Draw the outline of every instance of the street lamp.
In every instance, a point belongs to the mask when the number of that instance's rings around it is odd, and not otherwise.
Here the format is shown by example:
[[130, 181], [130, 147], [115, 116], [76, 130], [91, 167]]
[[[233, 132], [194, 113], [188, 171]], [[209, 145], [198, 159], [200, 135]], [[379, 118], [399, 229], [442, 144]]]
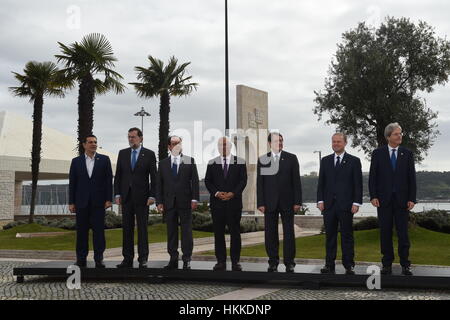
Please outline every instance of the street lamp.
[[[143, 120], [145, 116], [151, 116], [151, 114], [145, 111], [144, 107], [142, 107], [140, 111], [134, 114], [134, 116], [140, 116], [141, 118], [141, 127], [142, 135], [144, 131], [143, 126]], [[143, 145], [143, 140], [142, 142], [142, 147]]]
[[320, 169], [321, 157], [322, 159], [321, 153], [323, 153], [319, 150], [320, 151], [315, 151], [312, 153], [318, 153], [319, 155], [319, 167]]
[[228, 57], [228, 2], [229, 1], [225, 0], [225, 135], [228, 136], [229, 132], [229, 78]]

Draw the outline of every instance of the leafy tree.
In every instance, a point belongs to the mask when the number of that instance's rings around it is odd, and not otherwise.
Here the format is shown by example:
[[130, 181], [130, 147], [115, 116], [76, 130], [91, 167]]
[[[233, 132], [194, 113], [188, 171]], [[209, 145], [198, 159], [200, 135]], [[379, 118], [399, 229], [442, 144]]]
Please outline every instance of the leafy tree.
[[450, 69], [450, 42], [436, 36], [433, 28], [421, 20], [417, 25], [406, 18], [398, 19], [388, 16], [378, 29], [370, 28], [364, 23], [360, 23], [357, 28], [344, 33], [342, 43], [338, 44], [338, 48], [329, 70], [329, 74], [325, 81], [324, 91], [316, 92], [314, 113], [318, 115], [320, 122], [324, 113], [328, 113], [329, 118], [325, 123], [335, 125], [339, 131], [346, 132], [352, 139], [352, 147], [360, 147], [368, 156], [374, 148], [387, 144], [383, 130], [389, 123], [399, 122], [404, 132], [403, 144], [414, 152], [417, 161], [421, 163], [439, 133], [435, 121], [437, 114], [428, 107], [426, 101], [418, 95], [421, 91], [431, 93], [436, 84], [444, 85], [448, 80]]

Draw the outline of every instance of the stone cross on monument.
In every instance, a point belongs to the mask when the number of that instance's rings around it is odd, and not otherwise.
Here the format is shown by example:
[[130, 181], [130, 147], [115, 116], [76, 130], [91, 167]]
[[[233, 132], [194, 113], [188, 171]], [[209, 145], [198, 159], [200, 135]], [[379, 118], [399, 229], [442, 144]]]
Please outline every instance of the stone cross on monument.
[[243, 195], [243, 212], [251, 214], [257, 213], [256, 200], [256, 177], [257, 161], [259, 156], [268, 152], [267, 138], [268, 130], [268, 94], [267, 92], [241, 85], [237, 85], [236, 89], [237, 127], [237, 133], [233, 137], [237, 150], [237, 155], [246, 160], [247, 166], [248, 180], [246, 188]]

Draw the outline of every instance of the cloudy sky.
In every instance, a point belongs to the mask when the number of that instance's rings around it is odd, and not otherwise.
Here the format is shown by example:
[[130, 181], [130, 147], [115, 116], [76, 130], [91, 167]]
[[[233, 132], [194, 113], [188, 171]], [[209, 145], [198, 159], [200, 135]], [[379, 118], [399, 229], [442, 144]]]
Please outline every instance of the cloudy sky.
[[[136, 81], [134, 66], [146, 66], [149, 53], [165, 61], [174, 54], [181, 62], [191, 61], [189, 72], [200, 86], [189, 98], [172, 98], [171, 129], [193, 130], [195, 121], [202, 121], [203, 130], [214, 128], [223, 129], [224, 95], [224, 0], [218, 0], [157, 0], [49, 1], [2, 0], [0, 10], [1, 41], [0, 58], [0, 111], [7, 110], [31, 118], [32, 107], [28, 100], [12, 97], [7, 88], [16, 84], [10, 71], [21, 72], [26, 62], [31, 60], [42, 61], [54, 60], [53, 55], [59, 52], [57, 41], [67, 44], [78, 41], [86, 34], [96, 32], [102, 33], [110, 40], [117, 58], [116, 70], [124, 76], [124, 83]], [[335, 129], [318, 122], [312, 111], [314, 106], [314, 90], [322, 89], [330, 62], [343, 33], [365, 20], [376, 26], [385, 16], [408, 17], [415, 21], [423, 20], [435, 27], [437, 35], [444, 37], [450, 35], [450, 2], [442, 0], [426, 1], [357, 1], [239, 0], [229, 0], [229, 27], [231, 127], [235, 127], [235, 85], [242, 84], [269, 92], [269, 123], [271, 128], [281, 130], [285, 137], [285, 149], [298, 154], [304, 174], [318, 169], [317, 155], [312, 152], [319, 149], [325, 154], [330, 153], [330, 136]], [[112, 93], [96, 97], [94, 130], [102, 147], [114, 153], [127, 146], [126, 135], [128, 127], [140, 125], [140, 119], [132, 115], [143, 106], [153, 115], [145, 121], [146, 146], [157, 151], [158, 115], [158, 100], [144, 100], [137, 97], [129, 84], [125, 93], [118, 96]], [[418, 170], [450, 171], [450, 107], [449, 85], [437, 88], [433, 93], [425, 95], [428, 105], [439, 113], [438, 123], [441, 134]], [[77, 90], [73, 89], [65, 99], [50, 98], [45, 101], [44, 124], [71, 135], [76, 135], [77, 117]], [[365, 158], [362, 152], [348, 148], [349, 152]], [[368, 171], [369, 163], [364, 159], [363, 170]]]

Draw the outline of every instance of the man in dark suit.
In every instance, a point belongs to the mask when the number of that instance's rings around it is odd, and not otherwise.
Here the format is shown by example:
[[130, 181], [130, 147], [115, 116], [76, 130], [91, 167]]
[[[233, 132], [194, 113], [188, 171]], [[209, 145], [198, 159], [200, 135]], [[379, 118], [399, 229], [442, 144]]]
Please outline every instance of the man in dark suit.
[[123, 247], [122, 251], [124, 259], [117, 267], [122, 268], [129, 268], [133, 266], [134, 252], [134, 237], [135, 219], [137, 224], [138, 238], [138, 256], [139, 268], [146, 268], [149, 254], [148, 237], [148, 224], [149, 206], [153, 204], [155, 200], [156, 188], [156, 160], [155, 153], [151, 150], [142, 147], [143, 134], [139, 128], [131, 128], [128, 132], [128, 139], [130, 147], [119, 152], [114, 183], [115, 203], [122, 206]]
[[296, 252], [294, 224], [294, 213], [300, 210], [302, 203], [302, 196], [299, 163], [296, 155], [287, 152], [283, 150], [283, 136], [279, 133], [274, 132], [269, 134], [268, 141], [271, 151], [267, 154], [260, 157], [257, 166], [257, 207], [265, 216], [265, 241], [266, 249], [269, 259], [269, 272], [276, 272], [279, 262], [279, 252], [278, 220], [280, 213], [282, 222], [284, 239], [283, 254], [284, 263], [286, 267], [286, 272], [293, 273], [295, 268], [295, 256]]
[[72, 159], [69, 175], [69, 209], [72, 213], [76, 213], [76, 227], [77, 231], [76, 244], [76, 251], [77, 259], [76, 264], [80, 267], [86, 267], [86, 261], [89, 249], [88, 242], [89, 228], [92, 228], [93, 234], [94, 254], [95, 266], [98, 268], [104, 268], [103, 259], [103, 254], [106, 246], [104, 230], [105, 210], [112, 206], [112, 171], [110, 157], [96, 153], [97, 147], [97, 138], [93, 135], [89, 135], [84, 139], [83, 144], [85, 151], [83, 155]]
[[215, 240], [215, 252], [217, 263], [212, 270], [217, 271], [221, 271], [226, 270], [226, 258], [225, 227], [227, 226], [230, 233], [230, 253], [233, 271], [242, 271], [242, 267], [239, 263], [241, 247], [240, 222], [242, 213], [242, 194], [247, 182], [247, 173], [245, 161], [231, 154], [231, 143], [227, 137], [219, 138], [218, 147], [220, 155], [208, 163], [205, 179], [205, 184], [210, 194], [210, 206], [212, 215]]
[[398, 252], [403, 275], [412, 275], [410, 268], [409, 253], [410, 245], [408, 233], [409, 212], [414, 208], [416, 202], [416, 179], [415, 166], [413, 154], [410, 150], [400, 146], [402, 142], [402, 129], [398, 123], [391, 123], [386, 127], [384, 133], [388, 144], [373, 151], [371, 161], [369, 180], [369, 189], [372, 206], [377, 207], [378, 217], [380, 228], [380, 233], [382, 260], [383, 267], [380, 274], [392, 274], [392, 263], [394, 260], [394, 254], [392, 238], [393, 228], [393, 224], [395, 223], [398, 239]]
[[170, 260], [165, 269], [178, 269], [178, 224], [180, 219], [181, 231], [181, 243], [183, 255], [182, 257], [184, 270], [189, 270], [193, 247], [192, 222], [192, 210], [196, 210], [199, 199], [199, 181], [197, 169], [194, 159], [182, 154], [182, 139], [177, 136], [170, 136], [168, 140], [168, 145], [170, 152], [169, 157], [160, 161], [157, 176], [157, 187], [156, 200], [159, 211], [164, 213], [167, 225], [168, 249]]
[[338, 226], [339, 224], [341, 235], [342, 262], [346, 270], [346, 275], [354, 275], [354, 250], [353, 227], [353, 215], [357, 213], [362, 203], [362, 172], [360, 159], [345, 152], [345, 148], [347, 144], [347, 138], [345, 134], [341, 133], [335, 133], [332, 137], [332, 148], [334, 153], [321, 159], [319, 178], [317, 192], [317, 205], [323, 216], [326, 234], [326, 260], [325, 267], [321, 269], [321, 273], [335, 273], [335, 262], [337, 250], [337, 242]]

